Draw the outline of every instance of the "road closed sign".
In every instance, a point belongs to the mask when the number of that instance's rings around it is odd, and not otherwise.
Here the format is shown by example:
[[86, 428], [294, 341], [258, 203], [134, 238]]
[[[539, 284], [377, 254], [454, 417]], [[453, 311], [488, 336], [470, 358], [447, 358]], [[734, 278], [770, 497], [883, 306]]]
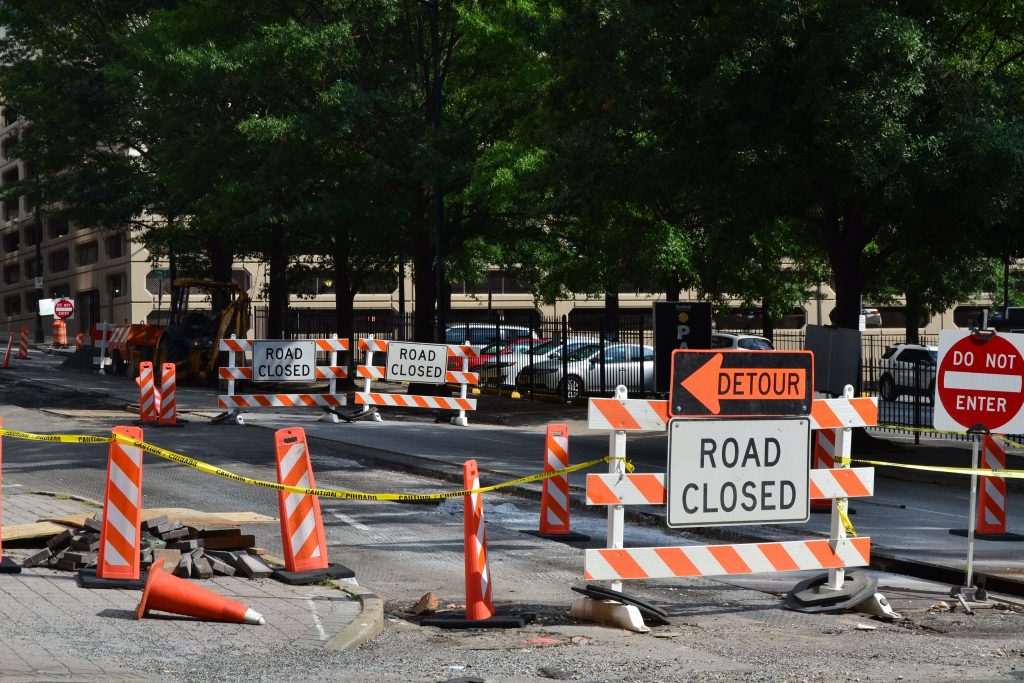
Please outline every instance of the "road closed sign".
[[312, 340], [253, 340], [253, 381], [315, 381], [316, 353], [316, 342]]
[[389, 381], [403, 381], [436, 384], [445, 383], [448, 360], [448, 345], [391, 341], [388, 345], [386, 365], [386, 376]]
[[667, 473], [667, 525], [673, 528], [770, 523], [806, 522], [809, 517], [810, 422], [807, 418], [784, 419], [688, 420], [675, 418], [669, 422], [669, 447]]
[[980, 425], [995, 433], [1019, 434], [1024, 431], [1024, 334], [1008, 334], [972, 333], [966, 330], [942, 330], [940, 334], [935, 388], [934, 427], [939, 430], [963, 431]]

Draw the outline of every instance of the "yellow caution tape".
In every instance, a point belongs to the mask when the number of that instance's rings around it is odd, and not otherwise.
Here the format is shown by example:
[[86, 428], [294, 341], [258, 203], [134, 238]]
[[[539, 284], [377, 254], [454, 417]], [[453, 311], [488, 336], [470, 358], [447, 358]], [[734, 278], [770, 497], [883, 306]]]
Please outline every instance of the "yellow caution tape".
[[928, 433], [950, 435], [967, 435], [967, 431], [941, 430], [937, 430], [933, 428], [919, 427], [914, 427], [902, 425], [878, 424], [871, 428], [899, 430], [913, 432]]
[[462, 497], [471, 494], [488, 492], [563, 475], [614, 460], [623, 460], [628, 471], [633, 472], [634, 466], [622, 456], [608, 456], [568, 467], [555, 471], [526, 476], [494, 485], [476, 489], [426, 494], [369, 493], [319, 488], [301, 488], [242, 476], [207, 463], [115, 432], [109, 437], [74, 435], [43, 435], [4, 429], [0, 429], [0, 435], [19, 439], [50, 442], [99, 444], [116, 442], [135, 447], [152, 454], [204, 472], [242, 483], [278, 490], [307, 495], [315, 495], [324, 498], [389, 501], [423, 501]]
[[846, 535], [852, 537], [856, 537], [857, 534], [848, 515], [847, 509], [848, 505], [848, 499], [842, 498], [844, 499], [837, 499], [837, 508], [840, 518], [845, 530]]
[[926, 471], [943, 472], [957, 474], [997, 477], [1007, 479], [1024, 479], [1024, 470], [993, 470], [985, 468], [957, 467], [926, 465], [916, 465], [904, 463], [897, 463], [856, 458], [837, 458], [835, 462], [864, 464], [885, 467], [891, 467]]

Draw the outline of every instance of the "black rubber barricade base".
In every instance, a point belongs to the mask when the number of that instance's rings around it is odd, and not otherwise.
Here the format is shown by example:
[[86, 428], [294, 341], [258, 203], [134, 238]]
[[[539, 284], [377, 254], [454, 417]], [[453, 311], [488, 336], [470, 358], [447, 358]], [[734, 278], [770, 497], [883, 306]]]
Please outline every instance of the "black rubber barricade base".
[[538, 531], [528, 530], [523, 532], [525, 533], [540, 538], [568, 543], [581, 542], [590, 542], [591, 536], [571, 531], [567, 533], [542, 533]]
[[22, 567], [15, 562], [10, 556], [2, 556], [0, 559], [0, 573], [19, 573], [22, 571]]
[[[979, 540], [992, 541], [1019, 542], [1024, 540], [1024, 535], [1014, 533], [998, 534], [989, 534], [975, 533], [975, 539]], [[950, 529], [949, 534], [963, 537], [967, 537], [969, 533], [967, 529]]]
[[605, 588], [594, 584], [589, 584], [584, 588], [570, 587], [574, 591], [596, 600], [611, 600], [637, 607], [645, 621], [649, 621], [659, 625], [670, 625], [667, 612], [661, 608], [624, 593]]
[[821, 591], [817, 589], [828, 581], [829, 576], [827, 572], [800, 582], [791, 589], [784, 602], [784, 607], [791, 610], [807, 613], [822, 613], [843, 611], [853, 607], [873, 595], [877, 589], [877, 579], [862, 572], [849, 572], [845, 574], [843, 588], [837, 591]]
[[146, 572], [142, 572], [139, 579], [115, 579], [101, 578], [97, 576], [97, 570], [93, 568], [80, 569], [77, 579], [79, 585], [84, 588], [93, 589], [113, 589], [144, 590], [147, 574]]
[[503, 629], [524, 627], [536, 619], [536, 615], [532, 613], [522, 613], [514, 614], [510, 613], [496, 614], [487, 619], [477, 620], [470, 620], [465, 618], [465, 612], [447, 612], [424, 618], [420, 622], [420, 626], [432, 626], [444, 629], [490, 629], [499, 628]]
[[332, 579], [338, 579], [353, 578], [355, 575], [354, 571], [342, 565], [330, 563], [327, 568], [294, 572], [283, 570], [275, 570], [271, 577], [288, 585], [306, 585], [320, 581]]

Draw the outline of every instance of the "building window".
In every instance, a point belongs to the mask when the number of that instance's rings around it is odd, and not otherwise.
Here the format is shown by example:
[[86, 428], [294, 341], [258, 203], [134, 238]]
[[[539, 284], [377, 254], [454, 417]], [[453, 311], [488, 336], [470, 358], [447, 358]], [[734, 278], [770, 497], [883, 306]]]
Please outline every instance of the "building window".
[[0, 123], [4, 127], [6, 127], [14, 124], [17, 119], [17, 114], [14, 109], [5, 106], [0, 112]]
[[64, 220], [55, 220], [50, 222], [48, 233], [50, 239], [58, 239], [67, 236], [70, 231], [70, 226], [68, 221]]
[[232, 282], [238, 284], [242, 292], [248, 292], [251, 286], [251, 277], [248, 271], [244, 269], [236, 269], [232, 271]]
[[[30, 258], [25, 260], [23, 265], [25, 278], [35, 278], [38, 272], [40, 275], [42, 271], [36, 269], [37, 264], [37, 259], [33, 258]], [[41, 261], [38, 262], [41, 266]]]
[[0, 143], [0, 153], [5, 161], [7, 161], [16, 158], [16, 148], [17, 142], [16, 138], [9, 138]]
[[62, 249], [60, 250], [54, 251], [49, 254], [49, 272], [54, 273], [66, 271], [70, 268], [70, 254], [68, 249]]
[[119, 233], [117, 234], [109, 235], [105, 238], [107, 257], [111, 259], [119, 258], [125, 255], [124, 239], [124, 235]]
[[71, 297], [71, 292], [70, 285], [66, 284], [61, 284], [52, 286], [50, 292], [50, 297], [53, 298]]
[[98, 261], [98, 243], [94, 240], [76, 246], [76, 262], [78, 266], [84, 266], [93, 264]]
[[126, 294], [125, 287], [125, 279], [123, 273], [118, 273], [116, 274], [108, 275], [106, 279], [107, 289], [108, 294], [111, 298], [115, 298], [123, 296]]
[[37, 224], [32, 224], [24, 227], [24, 241], [27, 246], [35, 246], [39, 238], [39, 233]]
[[12, 253], [17, 252], [20, 246], [20, 234], [18, 231], [14, 231], [3, 236], [3, 248], [6, 253]]
[[25, 294], [25, 313], [36, 313], [38, 309], [38, 302], [37, 293], [35, 291]]
[[3, 278], [4, 284], [17, 284], [21, 277], [20, 265], [16, 263], [12, 265], [6, 266], [3, 271]]
[[8, 317], [20, 314], [22, 309], [20, 295], [16, 295], [12, 296], [9, 296], [4, 299], [4, 312]]
[[151, 294], [171, 294], [169, 270], [164, 268], [159, 268], [150, 270], [146, 277], [146, 289]]

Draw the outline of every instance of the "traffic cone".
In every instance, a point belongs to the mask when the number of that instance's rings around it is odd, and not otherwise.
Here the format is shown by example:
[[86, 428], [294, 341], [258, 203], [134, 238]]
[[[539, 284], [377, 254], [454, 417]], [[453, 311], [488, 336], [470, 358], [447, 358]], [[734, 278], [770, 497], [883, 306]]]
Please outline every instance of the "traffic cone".
[[3, 369], [9, 369], [10, 367], [11, 352], [13, 347], [13, 343], [14, 337], [12, 333], [9, 338], [9, 342], [4, 356], [3, 365]]
[[[355, 576], [352, 570], [344, 566], [328, 562], [326, 537], [322, 521], [319, 498], [313, 495], [283, 491], [278, 491], [280, 520], [285, 564], [285, 570], [274, 570], [273, 578], [292, 585], [303, 585], [327, 579], [351, 578]], [[275, 440], [278, 483], [311, 490], [316, 487], [311, 465], [306, 437], [303, 429], [296, 427], [275, 431]]]
[[259, 613], [236, 601], [224, 597], [212, 591], [177, 577], [163, 570], [164, 559], [160, 558], [150, 567], [143, 594], [137, 609], [136, 618], [141, 619], [146, 616], [153, 610], [194, 617], [202, 620], [254, 624], [266, 624], [265, 618]]
[[[547, 478], [543, 480], [538, 536], [566, 541], [587, 541], [591, 537], [570, 531], [570, 498], [568, 473]], [[544, 473], [550, 473], [569, 468], [569, 432], [566, 424], [548, 424], [546, 435]]]
[[176, 363], [163, 363], [162, 368], [160, 389], [156, 394], [156, 404], [159, 415], [159, 426], [180, 426], [176, 412]]
[[157, 422], [159, 418], [160, 408], [160, 402], [159, 392], [156, 387], [153, 364], [149, 361], [144, 361], [139, 366], [139, 376], [135, 379], [140, 388], [140, 423]]
[[68, 347], [67, 338], [67, 334], [66, 323], [62, 320], [54, 320], [53, 325], [53, 337], [52, 346], [65, 347]]
[[19, 350], [17, 358], [24, 360], [29, 358], [28, 350], [29, 340], [29, 328], [25, 326], [22, 326], [20, 331]]
[[[21, 567], [14, 562], [10, 557], [6, 557], [2, 555], [2, 545], [0, 545], [0, 573], [21, 573]], [[2, 491], [2, 441], [0, 441], [0, 491]], [[0, 506], [0, 543], [2, 543], [2, 506]], [[0, 428], [2, 428], [2, 418], [0, 418]]]
[[[482, 493], [476, 492], [464, 496], [464, 540], [466, 609], [464, 615], [456, 613], [444, 613], [421, 620], [420, 625], [447, 628], [520, 628], [536, 619], [534, 614], [528, 613], [497, 615], [491, 598], [492, 592], [491, 576], [487, 558], [487, 546]], [[476, 460], [467, 460], [464, 465], [464, 490], [475, 491], [480, 488], [478, 468]]]

